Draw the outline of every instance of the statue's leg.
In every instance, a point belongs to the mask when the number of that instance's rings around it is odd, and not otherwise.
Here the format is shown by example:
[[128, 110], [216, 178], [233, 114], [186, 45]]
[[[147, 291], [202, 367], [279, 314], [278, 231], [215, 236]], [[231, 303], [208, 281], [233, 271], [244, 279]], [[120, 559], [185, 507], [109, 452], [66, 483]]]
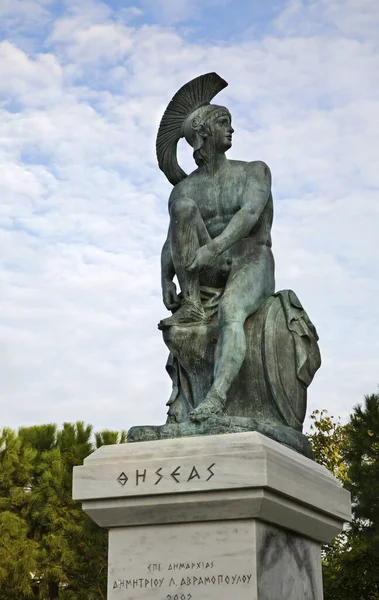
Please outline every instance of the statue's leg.
[[223, 413], [227, 394], [234, 380], [239, 372], [246, 355], [246, 341], [244, 329], [245, 319], [257, 311], [267, 297], [274, 293], [274, 266], [271, 251], [261, 252], [248, 264], [242, 265], [237, 272], [232, 272], [219, 307], [219, 318], [220, 334], [215, 353], [215, 362], [214, 381], [211, 388], [203, 402], [191, 413], [191, 419], [197, 421], [203, 420], [213, 415]]
[[174, 266], [184, 300], [180, 308], [170, 317], [161, 321], [159, 325], [160, 330], [175, 325], [192, 325], [196, 323], [206, 322], [206, 316], [201, 304], [199, 277], [198, 273], [193, 273], [187, 270], [188, 265], [192, 262], [199, 247], [204, 245], [211, 240], [196, 204], [192, 199], [184, 197], [174, 201], [170, 208], [170, 235], [171, 253]]

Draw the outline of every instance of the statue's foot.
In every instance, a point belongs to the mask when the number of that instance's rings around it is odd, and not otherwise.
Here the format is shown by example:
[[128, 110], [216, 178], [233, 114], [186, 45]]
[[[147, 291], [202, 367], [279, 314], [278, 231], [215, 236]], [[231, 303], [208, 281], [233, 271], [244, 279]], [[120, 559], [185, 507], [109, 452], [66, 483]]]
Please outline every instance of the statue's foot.
[[173, 326], [190, 326], [208, 323], [208, 319], [201, 305], [202, 304], [197, 304], [187, 301], [185, 301], [177, 311], [170, 317], [161, 320], [158, 325], [158, 329], [163, 330]]
[[207, 395], [205, 399], [199, 404], [199, 406], [190, 413], [190, 419], [193, 421], [202, 421], [215, 416], [224, 414], [224, 410], [225, 400], [216, 390], [211, 390]]

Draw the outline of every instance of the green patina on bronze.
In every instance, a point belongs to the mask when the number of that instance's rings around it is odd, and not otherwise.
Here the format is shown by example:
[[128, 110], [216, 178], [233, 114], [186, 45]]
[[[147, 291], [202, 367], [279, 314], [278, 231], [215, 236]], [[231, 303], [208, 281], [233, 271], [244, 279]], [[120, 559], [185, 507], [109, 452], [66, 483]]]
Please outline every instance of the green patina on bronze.
[[[306, 408], [307, 389], [321, 363], [316, 330], [293, 291], [286, 290], [275, 293], [274, 260], [271, 248], [271, 231], [273, 212], [270, 169], [261, 161], [244, 162], [228, 160], [225, 154], [231, 147], [233, 130], [230, 112], [225, 107], [210, 104], [213, 97], [228, 84], [216, 74], [210, 73], [192, 80], [180, 89], [170, 102], [163, 116], [157, 138], [157, 154], [159, 166], [174, 186], [169, 199], [170, 221], [167, 238], [162, 250], [162, 288], [164, 305], [173, 314], [158, 324], [170, 352], [167, 369], [173, 383], [166, 425], [134, 427], [129, 431], [128, 440], [133, 441], [256, 430], [309, 456], [310, 448], [302, 429]], [[177, 143], [182, 136], [193, 148], [197, 169], [187, 176], [177, 162]], [[180, 289], [179, 295], [173, 280], [176, 275]]]

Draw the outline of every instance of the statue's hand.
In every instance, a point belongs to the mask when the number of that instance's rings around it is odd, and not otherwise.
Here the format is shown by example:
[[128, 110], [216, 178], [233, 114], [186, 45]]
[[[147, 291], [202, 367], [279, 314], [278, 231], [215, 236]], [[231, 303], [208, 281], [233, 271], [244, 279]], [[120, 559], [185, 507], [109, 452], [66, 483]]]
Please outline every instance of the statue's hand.
[[212, 267], [214, 265], [216, 258], [216, 253], [211, 245], [212, 244], [206, 244], [198, 249], [195, 256], [194, 260], [186, 267], [188, 271], [193, 272], [198, 272], [206, 268]]
[[165, 280], [162, 284], [163, 301], [166, 308], [172, 311], [179, 307], [180, 303], [177, 293], [176, 286], [174, 282], [169, 280]]

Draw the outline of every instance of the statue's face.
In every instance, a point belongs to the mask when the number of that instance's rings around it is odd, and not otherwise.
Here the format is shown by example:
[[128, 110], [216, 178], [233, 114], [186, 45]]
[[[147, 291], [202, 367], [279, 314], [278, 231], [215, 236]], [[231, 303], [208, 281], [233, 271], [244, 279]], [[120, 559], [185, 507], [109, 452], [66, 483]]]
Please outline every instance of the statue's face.
[[213, 136], [213, 142], [216, 152], [225, 152], [231, 148], [232, 144], [232, 135], [234, 132], [231, 121], [231, 117], [230, 113], [224, 113], [216, 118], [211, 124], [211, 128]]

